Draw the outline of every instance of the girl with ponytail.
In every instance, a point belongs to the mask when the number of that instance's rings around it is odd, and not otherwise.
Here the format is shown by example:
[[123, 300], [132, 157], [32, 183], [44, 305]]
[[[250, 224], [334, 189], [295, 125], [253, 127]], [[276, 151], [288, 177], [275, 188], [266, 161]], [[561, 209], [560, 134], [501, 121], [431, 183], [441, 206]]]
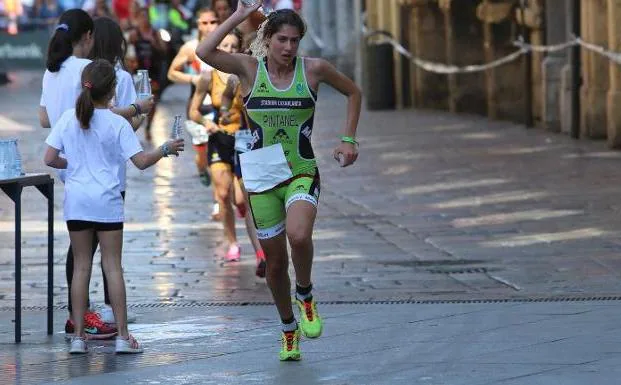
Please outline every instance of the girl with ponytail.
[[131, 74], [125, 70], [124, 63], [127, 50], [127, 42], [118, 23], [110, 18], [106, 17], [99, 17], [94, 20], [93, 38], [94, 42], [89, 58], [93, 60], [98, 59], [105, 59], [112, 64], [115, 68], [117, 79], [116, 94], [111, 107], [113, 112], [124, 117], [131, 123], [136, 131], [145, 118], [141, 114], [150, 112], [154, 105], [153, 98], [138, 100], [137, 97], [135, 87]]
[[[134, 129], [137, 130], [144, 119], [140, 113], [142, 111], [149, 111], [153, 104], [152, 100], [138, 101], [132, 76], [125, 69], [123, 65], [127, 49], [127, 44], [122, 31], [118, 23], [107, 17], [97, 17], [94, 21], [93, 39], [94, 43], [89, 58], [93, 60], [100, 59], [105, 59], [114, 66], [116, 77], [115, 95], [111, 104], [112, 111], [128, 119]], [[99, 308], [98, 314], [104, 324], [116, 324], [111, 304], [105, 271], [103, 273], [104, 305]], [[125, 198], [126, 182], [126, 167], [119, 167], [119, 176], [121, 195]], [[67, 257], [67, 279], [70, 288], [73, 271], [73, 256], [70, 252]], [[98, 241], [94, 236], [93, 252], [97, 249]], [[127, 316], [131, 323], [135, 317]]]
[[[66, 110], [74, 107], [81, 89], [80, 80], [80, 75], [84, 67], [91, 62], [88, 57], [92, 55], [93, 49], [104, 45], [103, 37], [96, 43], [94, 32], [95, 24], [90, 16], [84, 11], [80, 9], [72, 9], [64, 12], [61, 16], [48, 46], [46, 69], [43, 80], [39, 115], [41, 126], [45, 128], [51, 128], [62, 114]], [[114, 112], [130, 120], [141, 113], [149, 113], [153, 106], [153, 101], [149, 99], [138, 103], [133, 107], [115, 108]], [[109, 28], [109, 23], [98, 22], [99, 28]]]
[[51, 128], [65, 111], [73, 107], [81, 89], [80, 82], [80, 75], [83, 69], [90, 61], [86, 58], [92, 49], [93, 43], [92, 35], [93, 27], [93, 21], [87, 13], [80, 9], [72, 9], [62, 13], [48, 46], [46, 69], [43, 79], [39, 115], [41, 126], [45, 128]]
[[[182, 139], [170, 140], [154, 150], [147, 152], [143, 150], [131, 126], [127, 120], [109, 109], [109, 104], [115, 93], [116, 79], [114, 67], [107, 60], [99, 59], [87, 65], [82, 72], [80, 84], [82, 89], [74, 108], [66, 111], [54, 126], [46, 141], [47, 145], [44, 161], [50, 167], [67, 170], [65, 185], [64, 215], [73, 248], [74, 264], [71, 292], [73, 307], [72, 317], [76, 335], [71, 340], [70, 353], [82, 354], [87, 352], [85, 324], [85, 316], [88, 306], [88, 289], [92, 265], [93, 241], [96, 235], [101, 245], [102, 263], [108, 285], [110, 299], [118, 332], [116, 339], [116, 353], [140, 353], [143, 349], [128, 332], [127, 319], [126, 294], [121, 262], [124, 214], [123, 200], [120, 187], [119, 170], [130, 159], [139, 169], [144, 170], [157, 162], [163, 157], [183, 151], [184, 143]], [[64, 157], [59, 156], [60, 151], [64, 151]]]

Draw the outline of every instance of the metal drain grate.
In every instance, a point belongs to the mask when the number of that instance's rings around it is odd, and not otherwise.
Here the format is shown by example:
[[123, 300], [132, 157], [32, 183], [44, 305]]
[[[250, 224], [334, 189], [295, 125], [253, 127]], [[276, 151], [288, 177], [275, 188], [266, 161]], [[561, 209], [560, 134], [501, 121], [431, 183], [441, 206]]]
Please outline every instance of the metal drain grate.
[[428, 272], [432, 274], [472, 274], [479, 273], [483, 274], [488, 273], [488, 269], [484, 267], [475, 267], [471, 268], [447, 268], [431, 269], [427, 269]]
[[[572, 296], [550, 297], [526, 297], [504, 298], [454, 299], [415, 299], [393, 300], [382, 300], [320, 301], [316, 302], [321, 305], [397, 305], [420, 304], [482, 304], [505, 303], [527, 303], [550, 302], [587, 302], [610, 301], [621, 301], [621, 296]], [[177, 303], [142, 303], [128, 304], [128, 308], [139, 309], [166, 308], [191, 308], [214, 307], [273, 306], [273, 302], [199, 302]], [[21, 308], [24, 311], [43, 311], [47, 310], [47, 306], [29, 306]], [[0, 312], [13, 312], [15, 307], [1, 307]], [[64, 310], [68, 307], [65, 305], [54, 306], [54, 310]]]
[[451, 266], [457, 266], [474, 265], [488, 263], [491, 261], [483, 260], [451, 259], [442, 259], [438, 260], [436, 259], [434, 260], [415, 260], [393, 261], [382, 263], [382, 265], [387, 266], [417, 267], [428, 267]]

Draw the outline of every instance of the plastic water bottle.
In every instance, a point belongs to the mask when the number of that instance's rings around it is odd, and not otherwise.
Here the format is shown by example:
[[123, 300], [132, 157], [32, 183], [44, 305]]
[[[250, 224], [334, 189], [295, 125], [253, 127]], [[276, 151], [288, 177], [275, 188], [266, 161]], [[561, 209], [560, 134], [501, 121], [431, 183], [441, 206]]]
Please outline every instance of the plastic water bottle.
[[9, 148], [7, 140], [0, 140], [0, 179], [7, 179], [8, 177], [10, 165], [9, 161]]
[[152, 95], [151, 86], [149, 77], [148, 70], [138, 70], [138, 80], [136, 90], [137, 96], [139, 100], [149, 99]]
[[242, 4], [247, 7], [252, 7], [256, 5], [257, 4], [263, 0], [241, 0]]
[[[246, 7], [250, 8], [256, 6], [257, 4], [262, 2], [262, 0], [241, 0], [242, 4]], [[262, 14], [267, 15], [270, 13], [271, 9], [270, 9], [264, 5], [259, 8], [259, 12], [264, 13]]]
[[174, 121], [171, 134], [171, 139], [182, 139], [183, 137], [182, 119], [181, 115], [175, 115], [174, 117]]
[[183, 139], [183, 132], [182, 119], [181, 115], [175, 115], [174, 118], [173, 126], [171, 132], [171, 139], [175, 140], [179, 139]]
[[22, 175], [22, 170], [21, 155], [18, 148], [18, 143], [16, 139], [13, 143], [14, 152], [13, 167], [13, 175], [14, 177], [18, 177]]
[[21, 159], [17, 146], [17, 139], [6, 139], [4, 140], [0, 140], [0, 179], [6, 179], [18, 177], [22, 174]]

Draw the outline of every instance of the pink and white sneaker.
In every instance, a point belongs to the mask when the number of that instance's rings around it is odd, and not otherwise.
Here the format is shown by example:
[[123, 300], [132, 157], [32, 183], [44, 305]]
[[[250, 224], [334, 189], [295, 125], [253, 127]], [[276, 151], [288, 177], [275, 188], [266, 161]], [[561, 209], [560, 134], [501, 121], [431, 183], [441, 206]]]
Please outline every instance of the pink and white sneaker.
[[241, 257], [241, 251], [240, 247], [236, 244], [232, 244], [229, 248], [225, 258], [227, 262], [235, 262], [240, 261]]

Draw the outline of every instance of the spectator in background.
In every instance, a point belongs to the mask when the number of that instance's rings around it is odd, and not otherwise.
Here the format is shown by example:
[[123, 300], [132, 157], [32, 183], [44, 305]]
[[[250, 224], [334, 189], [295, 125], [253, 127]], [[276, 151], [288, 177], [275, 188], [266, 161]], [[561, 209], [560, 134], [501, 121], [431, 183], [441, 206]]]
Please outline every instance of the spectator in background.
[[112, 9], [115, 14], [122, 29], [123, 30], [128, 29], [130, 25], [131, 11], [131, 6], [133, 2], [132, 0], [112, 0]]
[[183, 4], [181, 0], [170, 0], [170, 8], [168, 14], [169, 23], [174, 27], [182, 30], [187, 31], [190, 26], [188, 20], [192, 19], [192, 14]]
[[59, 6], [57, 1], [53, 0], [37, 0], [34, 5], [33, 10], [33, 18], [37, 19], [43, 24], [51, 25], [56, 23], [57, 19], [61, 14], [61, 10]]
[[145, 139], [151, 141], [151, 128], [157, 104], [161, 95], [161, 87], [164, 74], [162, 64], [167, 51], [166, 43], [163, 42], [159, 34], [152, 26], [149, 19], [149, 12], [147, 8], [143, 8], [138, 12], [136, 28], [129, 34], [129, 42], [134, 46], [139, 69], [144, 69], [148, 71], [151, 82], [152, 93], [154, 97], [155, 104], [147, 116], [147, 124], [145, 130]]
[[70, 9], [75, 9], [82, 8], [83, 4], [84, 4], [85, 0], [58, 0], [58, 3], [61, 8], [62, 12]]
[[[194, 15], [199, 9], [210, 6], [210, 1], [200, 0], [187, 0], [184, 2], [184, 6]], [[204, 4], [207, 2], [209, 4]]]
[[213, 0], [212, 4], [212, 8], [216, 14], [221, 24], [232, 15], [233, 10], [231, 5], [230, 0]]
[[89, 13], [93, 17], [106, 17], [116, 19], [115, 15], [112, 12], [106, 0], [87, 0], [83, 5], [83, 9]]
[[121, 10], [121, 13], [117, 13], [120, 20], [119, 23], [124, 34], [125, 39], [127, 43], [127, 50], [124, 62], [126, 70], [134, 75], [139, 67], [136, 48], [130, 38], [137, 24], [138, 15], [141, 8], [139, 2], [135, 0], [113, 0]]
[[192, 17], [192, 13], [184, 6], [180, 0], [171, 0], [168, 12], [167, 28], [169, 29], [172, 35], [172, 41], [176, 44], [175, 51], [178, 51], [184, 42], [182, 36], [190, 31], [190, 21]]
[[10, 35], [16, 35], [18, 32], [18, 19], [23, 13], [23, 8], [21, 2], [18, 0], [4, 0], [4, 10], [8, 18], [8, 22], [7, 31]]
[[[189, 110], [192, 98], [195, 92], [196, 84], [200, 78], [200, 74], [204, 72], [211, 71], [211, 68], [197, 58], [195, 54], [196, 48], [201, 40], [215, 29], [219, 23], [216, 13], [210, 8], [201, 8], [197, 13], [198, 39], [194, 39], [187, 42], [179, 49], [168, 70], [168, 79], [172, 82], [190, 84], [191, 91], [186, 108], [186, 115], [189, 115]], [[211, 183], [207, 162], [207, 138], [206, 131], [198, 124], [198, 130], [191, 131], [193, 147], [196, 153], [195, 160], [201, 182], [208, 187]], [[215, 114], [215, 110], [208, 111], [211, 101], [205, 100], [202, 107], [204, 116], [210, 113]], [[220, 206], [213, 205], [215, 209]]]
[[[138, 1], [134, 0], [130, 1], [130, 5], [129, 14], [130, 12], [129, 19], [128, 27], [125, 31], [131, 30], [137, 26], [137, 22], [139, 13], [142, 8], [143, 8]], [[126, 39], [129, 40], [127, 36], [126, 35]]]

